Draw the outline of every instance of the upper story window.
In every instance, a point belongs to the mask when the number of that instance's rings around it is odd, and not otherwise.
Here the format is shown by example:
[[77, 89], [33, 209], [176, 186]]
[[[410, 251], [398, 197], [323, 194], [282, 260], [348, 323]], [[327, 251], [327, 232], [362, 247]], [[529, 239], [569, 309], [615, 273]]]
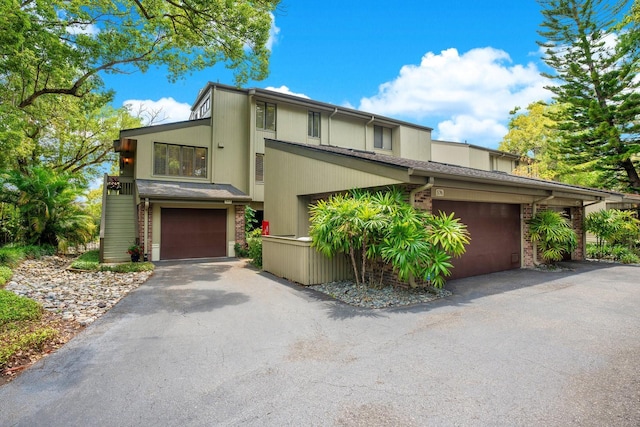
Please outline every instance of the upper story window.
[[318, 112], [308, 111], [308, 136], [318, 138], [320, 137], [320, 124], [321, 114]]
[[209, 111], [210, 107], [210, 98], [207, 98], [201, 106], [200, 109], [200, 117], [204, 117], [207, 112]]
[[260, 101], [256, 101], [256, 127], [259, 129], [274, 131], [276, 130], [276, 105], [274, 104]]
[[382, 149], [387, 150], [392, 150], [392, 133], [390, 128], [379, 126], [374, 125], [374, 148]]
[[207, 148], [160, 143], [154, 143], [154, 175], [160, 175], [207, 178]]

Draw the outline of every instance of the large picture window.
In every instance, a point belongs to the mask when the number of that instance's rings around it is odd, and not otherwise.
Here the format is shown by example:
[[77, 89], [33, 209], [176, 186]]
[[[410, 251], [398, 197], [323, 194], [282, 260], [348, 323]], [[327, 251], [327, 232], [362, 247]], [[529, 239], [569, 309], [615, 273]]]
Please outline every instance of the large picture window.
[[276, 130], [276, 105], [274, 104], [260, 101], [256, 101], [256, 127], [259, 129], [274, 131]]
[[388, 150], [392, 150], [392, 133], [390, 128], [379, 126], [374, 126], [374, 148]]
[[162, 175], [207, 178], [207, 149], [202, 147], [186, 146], [162, 143], [154, 143], [154, 175]]

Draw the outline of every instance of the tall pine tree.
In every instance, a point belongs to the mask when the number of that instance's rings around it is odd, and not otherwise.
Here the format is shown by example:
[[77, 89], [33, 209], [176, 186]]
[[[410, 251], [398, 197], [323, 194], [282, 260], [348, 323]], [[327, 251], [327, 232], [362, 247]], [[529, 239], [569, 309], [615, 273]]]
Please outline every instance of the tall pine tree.
[[566, 163], [600, 172], [603, 178], [600, 187], [640, 193], [640, 100], [638, 70], [640, 50], [637, 20], [624, 18], [624, 12], [629, 10], [629, 0], [538, 0], [542, 7], [543, 21], [539, 33], [545, 40], [539, 43], [545, 52], [545, 62], [556, 71], [544, 75], [556, 81], [549, 88], [555, 95], [556, 102], [569, 106], [562, 116], [554, 117], [562, 136], [557, 147], [559, 155]]

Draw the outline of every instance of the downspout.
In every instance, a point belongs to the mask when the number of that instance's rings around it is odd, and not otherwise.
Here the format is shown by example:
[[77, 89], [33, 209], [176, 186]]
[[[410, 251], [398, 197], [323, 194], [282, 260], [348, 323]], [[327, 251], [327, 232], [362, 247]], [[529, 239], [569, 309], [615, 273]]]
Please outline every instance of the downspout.
[[365, 130], [364, 128], [365, 135], [364, 133], [365, 146], [365, 150], [370, 150], [367, 143], [367, 137], [368, 133], [367, 131], [370, 124], [374, 122], [375, 118], [375, 116], [371, 116], [371, 118], [365, 125]]
[[[337, 115], [338, 109], [339, 108], [335, 107], [333, 112], [328, 116], [328, 140], [327, 142], [329, 146], [331, 146], [332, 126], [331, 127], [332, 119], [336, 113]], [[322, 139], [320, 139], [320, 144], [322, 144]]]
[[[414, 189], [410, 191], [409, 197], [410, 201], [410, 205], [415, 208], [415, 195], [419, 192], [424, 191], [430, 189], [434, 186], [435, 182], [434, 177], [429, 177], [427, 183]], [[411, 288], [415, 288], [417, 285], [415, 281], [415, 277], [411, 274], [409, 276], [409, 283]]]
[[148, 217], [149, 203], [149, 199], [145, 197], [144, 206], [144, 261], [149, 261], [148, 243]]
[[[538, 203], [547, 201], [552, 199], [556, 196], [552, 195], [551, 195], [544, 198], [537, 200], [532, 203], [532, 217], [536, 215], [537, 211], [537, 205]], [[537, 255], [537, 242], [533, 242], [533, 260], [534, 266], [538, 266], [541, 264], [538, 262]]]
[[435, 181], [433, 177], [428, 177], [428, 179], [427, 183], [410, 191], [409, 197], [410, 201], [410, 205], [415, 208], [415, 195], [419, 192], [424, 191], [433, 187], [435, 183]]

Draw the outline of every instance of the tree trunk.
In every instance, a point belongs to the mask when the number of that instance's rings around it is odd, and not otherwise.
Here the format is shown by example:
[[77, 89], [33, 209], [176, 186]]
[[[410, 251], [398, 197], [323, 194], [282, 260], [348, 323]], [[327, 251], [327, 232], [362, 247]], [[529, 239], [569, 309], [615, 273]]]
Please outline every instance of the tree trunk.
[[627, 174], [628, 180], [631, 187], [633, 187], [633, 192], [639, 195], [640, 191], [640, 177], [631, 160], [628, 159], [621, 162], [621, 166], [623, 167]]

